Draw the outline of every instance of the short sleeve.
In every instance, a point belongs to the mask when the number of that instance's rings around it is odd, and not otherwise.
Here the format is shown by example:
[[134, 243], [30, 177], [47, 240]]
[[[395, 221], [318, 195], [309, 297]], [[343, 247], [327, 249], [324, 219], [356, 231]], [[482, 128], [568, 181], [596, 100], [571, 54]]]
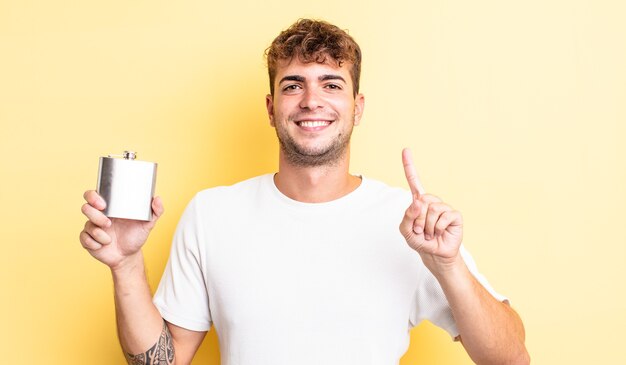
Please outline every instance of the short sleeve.
[[[459, 334], [456, 324], [452, 315], [451, 309], [442, 288], [432, 273], [422, 264], [417, 288], [414, 295], [409, 322], [411, 326], [415, 326], [424, 320], [428, 320], [437, 326], [445, 330], [452, 338], [456, 338]], [[479, 273], [475, 262], [467, 250], [461, 245], [460, 252], [469, 270], [479, 283], [495, 298], [499, 301], [506, 301], [508, 299], [495, 291], [491, 286], [483, 275]]]
[[188, 205], [179, 222], [175, 233], [168, 262], [153, 300], [155, 305], [165, 320], [178, 326], [195, 331], [208, 331], [212, 323], [209, 307], [209, 299], [205, 280], [201, 245], [203, 244], [202, 229], [199, 223], [196, 197]]

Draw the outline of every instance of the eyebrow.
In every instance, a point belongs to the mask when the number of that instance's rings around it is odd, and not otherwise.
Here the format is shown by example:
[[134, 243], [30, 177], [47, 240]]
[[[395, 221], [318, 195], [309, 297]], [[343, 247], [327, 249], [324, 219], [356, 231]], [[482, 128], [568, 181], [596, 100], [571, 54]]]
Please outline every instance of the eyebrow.
[[[335, 80], [340, 80], [344, 82], [345, 83], [346, 82], [344, 78], [342, 76], [333, 74], [325, 74], [318, 77], [319, 82], [320, 81]], [[305, 77], [297, 75], [289, 75], [284, 77], [280, 80], [279, 84], [286, 81], [290, 81], [303, 82], [306, 80]]]
[[305, 78], [301, 76], [293, 75], [283, 77], [280, 81], [279, 84], [286, 81], [291, 81], [304, 82], [305, 80]]
[[319, 81], [336, 80], [340, 80], [344, 82], [344, 83], [346, 82], [344, 78], [342, 76], [333, 74], [324, 74], [326, 75], [321, 75], [318, 79]]

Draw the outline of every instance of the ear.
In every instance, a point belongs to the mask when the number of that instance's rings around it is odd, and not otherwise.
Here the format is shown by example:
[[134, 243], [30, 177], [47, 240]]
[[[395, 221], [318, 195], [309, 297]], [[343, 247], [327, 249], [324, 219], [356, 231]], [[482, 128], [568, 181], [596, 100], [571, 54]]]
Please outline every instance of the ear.
[[364, 102], [365, 104], [364, 95], [362, 94], [357, 94], [355, 98], [354, 120], [354, 122], [355, 126], [359, 125], [364, 109]]
[[266, 97], [266, 107], [268, 114], [269, 119], [271, 127], [275, 127], [274, 119], [273, 104], [273, 98], [271, 94], [267, 94]]

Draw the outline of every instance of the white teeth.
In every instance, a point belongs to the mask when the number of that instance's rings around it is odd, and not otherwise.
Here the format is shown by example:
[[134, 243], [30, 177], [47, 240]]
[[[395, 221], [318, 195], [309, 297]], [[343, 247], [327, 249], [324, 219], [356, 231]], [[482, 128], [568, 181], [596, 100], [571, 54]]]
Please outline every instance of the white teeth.
[[298, 123], [300, 124], [299, 125], [303, 127], [311, 127], [309, 128], [316, 127], [325, 126], [330, 124], [330, 122], [326, 121], [302, 121]]

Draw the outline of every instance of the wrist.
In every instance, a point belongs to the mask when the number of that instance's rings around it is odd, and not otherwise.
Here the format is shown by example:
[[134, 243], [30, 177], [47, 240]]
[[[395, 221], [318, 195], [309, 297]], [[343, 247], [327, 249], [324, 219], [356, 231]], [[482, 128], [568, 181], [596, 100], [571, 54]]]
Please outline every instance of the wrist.
[[436, 278], [440, 282], [449, 278], [451, 279], [458, 278], [458, 276], [463, 274], [468, 270], [462, 257], [459, 252], [453, 257], [442, 257], [430, 254], [421, 254], [423, 263]]
[[111, 272], [114, 280], [115, 280], [131, 275], [137, 271], [144, 272], [144, 262], [142, 253], [141, 249], [135, 253], [126, 257], [118, 262], [118, 263], [110, 267]]

